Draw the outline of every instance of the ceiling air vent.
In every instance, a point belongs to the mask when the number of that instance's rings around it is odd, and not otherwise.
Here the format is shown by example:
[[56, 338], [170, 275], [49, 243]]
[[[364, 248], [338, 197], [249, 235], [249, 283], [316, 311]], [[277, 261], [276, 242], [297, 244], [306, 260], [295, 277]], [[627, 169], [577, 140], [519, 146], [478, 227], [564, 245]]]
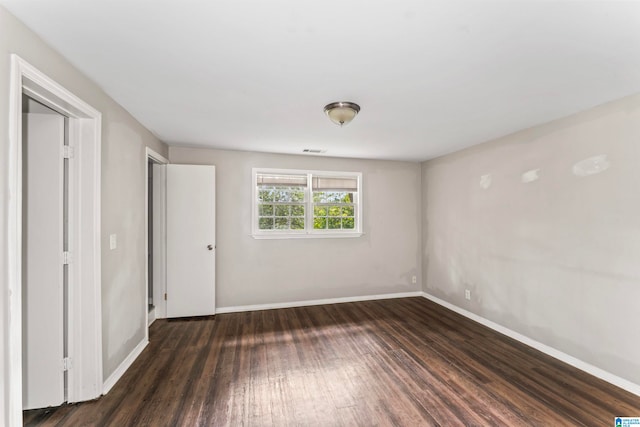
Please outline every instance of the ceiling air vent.
[[324, 153], [328, 150], [320, 149], [303, 149], [303, 153], [318, 154]]

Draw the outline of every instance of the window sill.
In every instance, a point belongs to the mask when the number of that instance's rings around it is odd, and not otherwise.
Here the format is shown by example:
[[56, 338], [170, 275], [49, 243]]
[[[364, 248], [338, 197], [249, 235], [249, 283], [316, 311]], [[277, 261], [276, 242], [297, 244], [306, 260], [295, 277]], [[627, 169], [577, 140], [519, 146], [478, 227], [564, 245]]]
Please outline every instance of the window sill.
[[256, 233], [250, 235], [255, 239], [303, 239], [326, 238], [356, 238], [360, 237], [365, 233], [359, 232], [342, 232], [338, 233]]

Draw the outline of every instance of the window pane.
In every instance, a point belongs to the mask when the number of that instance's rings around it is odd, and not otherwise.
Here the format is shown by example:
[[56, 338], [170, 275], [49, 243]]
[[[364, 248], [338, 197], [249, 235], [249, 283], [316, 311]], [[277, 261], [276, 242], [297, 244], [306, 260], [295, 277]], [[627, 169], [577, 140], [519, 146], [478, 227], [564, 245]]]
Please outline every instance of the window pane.
[[343, 206], [342, 209], [342, 216], [354, 217], [354, 207], [352, 206]]
[[288, 229], [289, 227], [289, 219], [285, 217], [286, 218], [275, 218], [275, 229]]
[[327, 198], [329, 202], [343, 202], [346, 196], [346, 193], [340, 192], [330, 192], [332, 193], [327, 193]]
[[276, 205], [275, 208], [275, 216], [280, 217], [284, 217], [289, 216], [289, 212], [290, 206], [288, 205]]
[[305, 227], [305, 223], [304, 218], [291, 218], [291, 229], [296, 230], [303, 230]]
[[328, 221], [328, 228], [331, 229], [341, 229], [341, 219], [339, 218], [329, 218]]
[[259, 216], [273, 216], [273, 205], [268, 205], [263, 204], [259, 205]]
[[353, 203], [355, 197], [355, 193], [351, 192], [333, 191], [323, 191], [321, 192], [313, 192], [313, 199], [315, 203]]
[[343, 229], [354, 229], [355, 227], [355, 223], [354, 218], [344, 218], [343, 217], [342, 222]]
[[259, 201], [264, 202], [269, 202], [273, 201], [273, 191], [268, 189], [260, 189], [258, 193], [258, 197]]
[[341, 208], [338, 206], [330, 206], [328, 209], [328, 215], [331, 216], [340, 216], [341, 212]]
[[273, 223], [273, 218], [260, 218], [259, 221], [259, 229], [264, 230], [273, 229], [274, 221]]
[[298, 190], [300, 189], [295, 189], [295, 190], [291, 192], [291, 198], [290, 196], [291, 201], [296, 202], [303, 202], [304, 200], [304, 191]]
[[279, 188], [274, 190], [274, 201], [281, 202], [287, 202], [291, 200], [290, 193], [287, 191]]
[[327, 216], [327, 211], [326, 207], [319, 206], [315, 206], [314, 209], [314, 216]]
[[305, 211], [304, 206], [300, 205], [294, 205], [292, 206], [291, 207], [291, 216], [297, 216], [302, 217], [305, 215]]
[[326, 229], [327, 225], [327, 218], [320, 217], [318, 218], [314, 218], [314, 229]]

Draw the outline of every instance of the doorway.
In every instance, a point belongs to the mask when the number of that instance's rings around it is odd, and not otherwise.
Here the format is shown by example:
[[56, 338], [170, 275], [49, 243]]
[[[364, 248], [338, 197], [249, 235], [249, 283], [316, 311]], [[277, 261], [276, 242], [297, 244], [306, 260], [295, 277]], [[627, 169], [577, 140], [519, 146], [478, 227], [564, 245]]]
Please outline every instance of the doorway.
[[66, 374], [68, 362], [67, 329], [68, 311], [67, 302], [69, 279], [68, 268], [69, 238], [68, 210], [69, 162], [68, 127], [68, 119], [56, 111], [24, 95], [22, 101], [22, 258], [22, 368], [23, 410], [62, 405], [67, 399], [67, 378]]
[[147, 308], [147, 326], [151, 325], [155, 319], [166, 318], [166, 190], [166, 166], [169, 160], [153, 150], [147, 147], [146, 152], [146, 204], [146, 230], [147, 234], [146, 243], [146, 255], [147, 296], [146, 300]]
[[[10, 106], [8, 160], [8, 250], [9, 259], [7, 271], [9, 284], [8, 299], [9, 337], [5, 345], [9, 356], [3, 368], [6, 373], [6, 388], [9, 404], [9, 426], [22, 426], [23, 394], [23, 300], [23, 267], [27, 268], [23, 254], [23, 245], [29, 246], [28, 236], [23, 235], [23, 147], [22, 143], [23, 123], [23, 95], [66, 117], [65, 124], [69, 154], [73, 159], [66, 170], [68, 186], [66, 196], [68, 232], [64, 233], [69, 250], [60, 252], [58, 262], [66, 256], [67, 295], [65, 299], [63, 286], [62, 300], [68, 302], [63, 319], [62, 337], [67, 324], [66, 344], [67, 366], [65, 396], [63, 379], [63, 397], [68, 403], [94, 399], [101, 395], [103, 386], [100, 268], [100, 154], [101, 114], [96, 110], [18, 56], [13, 53], [11, 60]], [[63, 356], [65, 347], [63, 338]]]

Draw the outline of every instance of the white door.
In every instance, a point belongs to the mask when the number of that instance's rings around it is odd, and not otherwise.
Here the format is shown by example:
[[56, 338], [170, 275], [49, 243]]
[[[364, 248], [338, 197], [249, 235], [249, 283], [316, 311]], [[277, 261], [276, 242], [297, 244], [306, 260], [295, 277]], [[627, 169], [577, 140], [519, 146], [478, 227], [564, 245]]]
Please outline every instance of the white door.
[[215, 313], [215, 167], [195, 165], [167, 165], [166, 175], [167, 205], [167, 318], [211, 315]]
[[28, 113], [23, 115], [23, 268], [22, 292], [23, 302], [23, 409], [29, 409], [60, 405], [65, 401], [63, 361], [64, 354], [63, 283], [63, 171], [64, 119], [61, 115]]

